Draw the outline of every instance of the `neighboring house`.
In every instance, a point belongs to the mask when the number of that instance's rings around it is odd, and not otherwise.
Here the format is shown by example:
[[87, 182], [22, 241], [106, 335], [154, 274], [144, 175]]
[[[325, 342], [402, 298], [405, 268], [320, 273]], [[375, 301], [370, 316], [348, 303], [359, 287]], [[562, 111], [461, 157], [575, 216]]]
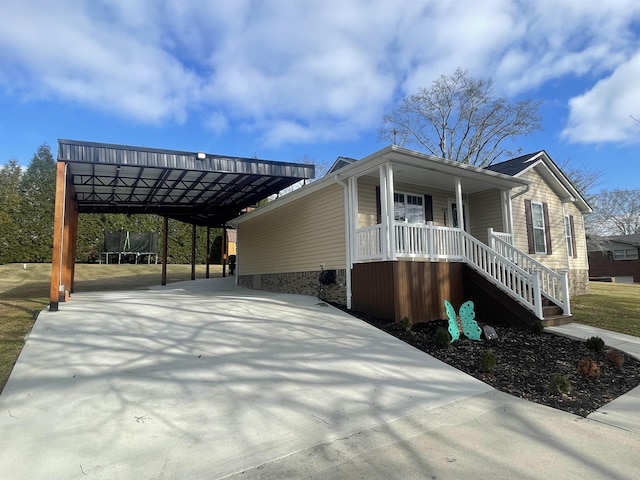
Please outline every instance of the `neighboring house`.
[[449, 161], [391, 145], [359, 161], [340, 157], [325, 177], [233, 220], [238, 236], [238, 284], [253, 288], [314, 295], [358, 311], [398, 321], [406, 316], [414, 322], [445, 318], [443, 301], [448, 298], [457, 307], [465, 300], [474, 300], [481, 322], [501, 315], [530, 322], [547, 317], [547, 324], [570, 318], [569, 293], [587, 293], [588, 269], [583, 215], [592, 211], [587, 203], [544, 151], [518, 158], [484, 169]]
[[618, 282], [640, 283], [640, 234], [610, 236], [602, 238], [597, 241], [588, 241], [589, 269], [589, 276], [594, 279], [601, 278], [611, 278]]

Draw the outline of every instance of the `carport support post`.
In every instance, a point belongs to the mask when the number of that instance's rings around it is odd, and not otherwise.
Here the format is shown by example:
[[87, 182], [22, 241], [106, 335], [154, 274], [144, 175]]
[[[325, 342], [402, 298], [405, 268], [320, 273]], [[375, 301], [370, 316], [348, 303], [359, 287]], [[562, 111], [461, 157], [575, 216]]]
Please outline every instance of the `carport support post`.
[[196, 260], [196, 225], [192, 223], [192, 233], [191, 256], [191, 280], [195, 280], [196, 276], [196, 264], [195, 266]]
[[205, 278], [210, 278], [210, 228], [211, 227], [207, 226], [206, 235], [206, 267]]
[[163, 236], [162, 259], [162, 276], [161, 285], [164, 286], [167, 284], [167, 274], [168, 240], [168, 218], [165, 215], [163, 225]]
[[56, 165], [56, 187], [54, 213], [54, 229], [52, 259], [52, 270], [50, 288], [50, 311], [58, 311], [59, 301], [59, 288], [61, 284], [62, 276], [63, 252], [64, 245], [63, 240], [65, 210], [66, 180], [66, 162], [58, 162]]
[[222, 243], [221, 250], [222, 277], [226, 277], [226, 265], [228, 254], [228, 242], [226, 225], [223, 225], [223, 231]]

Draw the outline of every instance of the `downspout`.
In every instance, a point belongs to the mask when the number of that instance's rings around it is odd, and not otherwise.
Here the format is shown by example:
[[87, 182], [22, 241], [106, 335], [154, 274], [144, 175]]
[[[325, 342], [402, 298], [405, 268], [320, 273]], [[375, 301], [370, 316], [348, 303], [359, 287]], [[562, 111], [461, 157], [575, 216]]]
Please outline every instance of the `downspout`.
[[351, 236], [351, 225], [352, 213], [350, 207], [350, 197], [348, 184], [339, 179], [338, 175], [334, 176], [335, 181], [343, 187], [344, 199], [345, 221], [345, 244], [346, 254], [345, 259], [346, 263], [345, 270], [346, 294], [346, 307], [350, 310], [352, 306], [352, 290], [351, 267], [351, 245], [352, 241]]

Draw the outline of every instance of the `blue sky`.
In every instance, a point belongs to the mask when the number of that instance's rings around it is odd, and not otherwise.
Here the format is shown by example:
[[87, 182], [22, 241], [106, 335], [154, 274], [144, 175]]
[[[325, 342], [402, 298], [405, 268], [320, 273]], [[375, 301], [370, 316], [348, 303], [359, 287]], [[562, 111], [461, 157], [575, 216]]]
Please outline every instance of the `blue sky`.
[[596, 189], [640, 189], [640, 125], [630, 117], [640, 118], [640, 3], [636, 0], [489, 0], [485, 1], [265, 0], [106, 0], [0, 0], [0, 164], [14, 158], [26, 166], [39, 145], [47, 141], [57, 155], [57, 138], [114, 143], [288, 161], [332, 162], [337, 156], [362, 157], [385, 146], [376, 136], [382, 117], [405, 96], [460, 67], [476, 77], [493, 79], [497, 94], [513, 99], [542, 99], [543, 130], [510, 145], [527, 153], [544, 149], [559, 164], [569, 161], [572, 168], [598, 168], [604, 175]]

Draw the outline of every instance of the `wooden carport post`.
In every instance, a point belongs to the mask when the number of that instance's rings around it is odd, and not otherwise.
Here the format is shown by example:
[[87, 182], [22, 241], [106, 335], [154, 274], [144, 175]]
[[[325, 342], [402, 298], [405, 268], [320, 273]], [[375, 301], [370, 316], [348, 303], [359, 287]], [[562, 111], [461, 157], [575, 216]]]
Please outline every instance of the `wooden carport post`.
[[210, 228], [211, 227], [207, 226], [206, 235], [206, 269], [205, 278], [208, 279], [210, 278], [210, 248], [211, 250], [210, 241]]
[[162, 272], [161, 285], [164, 286], [167, 284], [167, 268], [168, 246], [168, 217], [165, 215], [163, 225], [163, 237], [162, 260]]
[[68, 300], [68, 296], [73, 284], [78, 210], [72, 185], [67, 176], [67, 162], [56, 162], [56, 188], [54, 212], [54, 229], [52, 259], [52, 271], [50, 287], [50, 311], [58, 311], [60, 301], [64, 302]]
[[228, 257], [228, 244], [227, 229], [226, 225], [223, 225], [223, 234], [221, 250], [222, 277], [226, 277], [226, 265]]
[[195, 280], [196, 276], [196, 264], [195, 266], [196, 258], [196, 225], [192, 223], [192, 234], [191, 257], [191, 280]]

